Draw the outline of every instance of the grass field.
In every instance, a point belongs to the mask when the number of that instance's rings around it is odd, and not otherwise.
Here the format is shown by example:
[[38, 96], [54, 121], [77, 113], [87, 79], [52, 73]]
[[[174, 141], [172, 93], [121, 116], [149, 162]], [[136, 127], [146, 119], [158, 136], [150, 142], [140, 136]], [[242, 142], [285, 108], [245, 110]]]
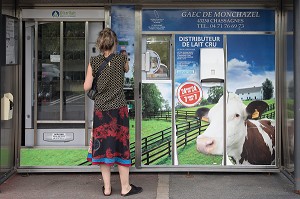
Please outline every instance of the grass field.
[[87, 150], [85, 149], [54, 149], [26, 148], [22, 148], [21, 151], [20, 165], [23, 166], [77, 166], [77, 165], [86, 161], [87, 154]]
[[[86, 161], [87, 149], [65, 149], [33, 148], [21, 148], [21, 158], [20, 162], [21, 166], [76, 166]], [[184, 164], [208, 164], [213, 163], [215, 158], [210, 156], [206, 157], [196, 151], [194, 143], [184, 148], [178, 150], [180, 162]], [[151, 134], [170, 127], [170, 121], [162, 120], [146, 120], [142, 122], [142, 137], [150, 136]], [[159, 165], [164, 164], [171, 165], [171, 157], [167, 157], [154, 163], [151, 165]], [[131, 132], [131, 140], [134, 140], [134, 130], [129, 131]], [[134, 121], [129, 122], [133, 123]], [[131, 128], [134, 128], [132, 125]]]
[[[23, 166], [75, 166], [86, 161], [87, 149], [60, 149], [38, 148], [22, 148], [21, 151], [20, 165]], [[142, 121], [142, 138], [150, 135], [163, 129], [170, 127], [171, 124], [170, 121], [163, 120], [157, 121], [149, 120]], [[130, 119], [130, 142], [135, 142], [135, 121]]]
[[[34, 148], [22, 148], [21, 151], [20, 165], [23, 166], [75, 166], [80, 164], [86, 161], [87, 151], [87, 147], [79, 149], [78, 148], [70, 149], [71, 148], [64, 149]], [[178, 157], [180, 165], [210, 165], [221, 164], [221, 156], [209, 156], [201, 154], [196, 151], [195, 141], [192, 141], [186, 146], [178, 149]], [[141, 134], [142, 138], [143, 138], [165, 129], [171, 127], [171, 121], [165, 120], [142, 120], [142, 130]], [[152, 165], [171, 165], [171, 157], [166, 156], [152, 163]], [[130, 120], [130, 141], [132, 144], [135, 140], [135, 120]], [[193, 107], [191, 108], [185, 108], [179, 109], [185, 111], [195, 111], [200, 107]], [[270, 104], [276, 102], [273, 98], [272, 100], [265, 101]], [[243, 101], [247, 105], [252, 101]], [[208, 109], [214, 105], [207, 105]]]
[[[199, 153], [196, 149], [196, 147], [195, 142], [192, 142], [186, 146], [179, 149], [178, 150], [178, 164], [181, 165], [220, 165], [222, 160], [222, 157], [220, 156], [216, 156], [206, 155]], [[171, 157], [167, 158], [165, 158], [157, 162], [157, 165], [167, 165], [171, 164]]]

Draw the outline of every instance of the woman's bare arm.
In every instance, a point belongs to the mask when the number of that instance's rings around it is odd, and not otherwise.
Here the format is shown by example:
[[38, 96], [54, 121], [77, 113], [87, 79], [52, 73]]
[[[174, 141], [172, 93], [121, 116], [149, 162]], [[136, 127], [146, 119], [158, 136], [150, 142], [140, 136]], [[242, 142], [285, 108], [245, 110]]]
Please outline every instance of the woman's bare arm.
[[93, 81], [93, 77], [94, 78], [92, 74], [92, 68], [90, 64], [89, 63], [87, 70], [86, 76], [84, 84], [84, 86], [83, 86], [85, 91], [89, 91], [91, 89]]

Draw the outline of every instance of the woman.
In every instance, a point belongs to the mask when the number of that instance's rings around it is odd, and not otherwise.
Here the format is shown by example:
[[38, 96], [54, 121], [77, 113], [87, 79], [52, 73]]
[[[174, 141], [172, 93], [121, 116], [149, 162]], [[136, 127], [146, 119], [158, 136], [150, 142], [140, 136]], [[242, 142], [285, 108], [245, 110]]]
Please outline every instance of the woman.
[[[124, 73], [128, 72], [129, 68], [128, 64], [127, 57], [123, 55], [115, 54], [112, 59], [108, 62], [99, 75], [97, 82], [97, 93], [94, 102], [94, 112], [92, 138], [91, 137], [88, 156], [88, 160], [95, 164], [100, 165], [101, 170], [104, 183], [102, 190], [104, 195], [108, 196], [112, 194], [111, 180], [110, 182], [111, 172], [110, 167], [117, 163], [118, 166], [121, 185], [121, 196], [128, 196], [142, 192], [142, 188], [129, 184], [129, 168], [131, 165], [129, 142], [129, 127], [128, 110], [123, 89], [124, 79]], [[110, 55], [116, 51], [117, 39], [115, 32], [108, 28], [104, 28], [99, 34], [96, 44], [97, 48], [100, 50], [101, 54], [91, 58], [87, 70], [86, 78], [84, 84], [84, 90], [87, 91], [91, 89], [94, 76], [95, 76], [102, 62]]]

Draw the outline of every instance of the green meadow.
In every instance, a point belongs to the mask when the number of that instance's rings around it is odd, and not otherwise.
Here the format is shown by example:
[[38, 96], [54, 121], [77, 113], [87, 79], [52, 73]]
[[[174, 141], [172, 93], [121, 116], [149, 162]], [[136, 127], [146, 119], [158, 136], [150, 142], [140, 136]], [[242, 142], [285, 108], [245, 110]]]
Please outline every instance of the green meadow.
[[[20, 165], [23, 166], [76, 166], [85, 162], [87, 154], [87, 147], [77, 148], [42, 148], [22, 148], [21, 151]], [[177, 149], [178, 155], [178, 160], [180, 165], [217, 165], [221, 164], [221, 156], [210, 156], [201, 154], [196, 151], [196, 141], [192, 141], [187, 144]], [[171, 128], [171, 121], [163, 119], [144, 119], [142, 122], [142, 130], [141, 134], [142, 138], [149, 136], [164, 129]], [[170, 156], [166, 155], [155, 161], [150, 165], [171, 165], [172, 161]], [[130, 120], [130, 143], [133, 143], [135, 140], [135, 120]], [[193, 107], [191, 108], [183, 108], [179, 110], [186, 111], [195, 111], [200, 107]], [[269, 104], [275, 103], [275, 99], [265, 101]], [[247, 105], [252, 101], [243, 101]], [[214, 105], [209, 105], [205, 107], [211, 108]], [[196, 136], [192, 139], [196, 140]]]

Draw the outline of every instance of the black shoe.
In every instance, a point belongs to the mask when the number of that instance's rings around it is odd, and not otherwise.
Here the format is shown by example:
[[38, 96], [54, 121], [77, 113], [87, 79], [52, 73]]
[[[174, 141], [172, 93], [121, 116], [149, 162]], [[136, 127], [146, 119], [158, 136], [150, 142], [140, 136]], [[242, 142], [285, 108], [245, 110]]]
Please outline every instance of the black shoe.
[[106, 196], [110, 196], [112, 193], [112, 189], [111, 187], [111, 192], [109, 194], [105, 194], [105, 187], [103, 185], [102, 189], [103, 195]]
[[128, 193], [124, 194], [121, 194], [121, 196], [125, 196], [123, 197], [128, 196], [140, 193], [143, 191], [142, 187], [137, 187], [132, 184], [129, 185], [131, 185], [131, 189]]

